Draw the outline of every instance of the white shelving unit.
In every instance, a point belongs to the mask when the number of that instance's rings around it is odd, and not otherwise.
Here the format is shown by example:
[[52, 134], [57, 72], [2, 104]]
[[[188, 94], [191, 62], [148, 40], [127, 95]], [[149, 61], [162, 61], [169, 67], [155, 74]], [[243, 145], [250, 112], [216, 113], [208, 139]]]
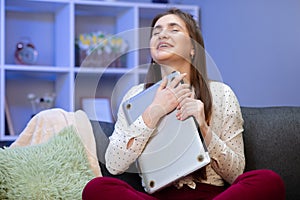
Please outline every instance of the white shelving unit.
[[[149, 60], [146, 49], [140, 49], [149, 39], [149, 34], [139, 31], [138, 28], [150, 26], [151, 21], [154, 16], [171, 7], [177, 7], [191, 13], [198, 19], [199, 8], [195, 6], [145, 3], [132, 3], [116, 1], [84, 0], [0, 0], [0, 127], [0, 140], [14, 140], [25, 127], [33, 114], [32, 107], [27, 98], [28, 93], [35, 93], [38, 97], [48, 93], [56, 93], [55, 107], [62, 108], [68, 111], [74, 111], [81, 108], [81, 99], [87, 97], [106, 97], [111, 99], [111, 108], [114, 118], [122, 97], [130, 87], [143, 81], [146, 71], [146, 67], [136, 67], [146, 65]], [[75, 39], [79, 34], [100, 31], [112, 34], [119, 34], [129, 43], [129, 50], [126, 56], [126, 64], [121, 68], [83, 68], [75, 65]], [[38, 51], [38, 59], [35, 65], [16, 65], [14, 59], [16, 44], [25, 37], [29, 38]], [[10, 122], [13, 126], [14, 136], [9, 132], [5, 110], [7, 103], [10, 116]]]

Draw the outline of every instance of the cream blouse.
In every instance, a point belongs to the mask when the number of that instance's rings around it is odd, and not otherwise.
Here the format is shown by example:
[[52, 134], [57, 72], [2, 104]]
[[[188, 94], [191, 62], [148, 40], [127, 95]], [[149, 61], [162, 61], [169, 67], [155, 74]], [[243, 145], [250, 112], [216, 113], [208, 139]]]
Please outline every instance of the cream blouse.
[[[210, 82], [210, 86], [213, 102], [213, 109], [210, 124], [211, 133], [209, 138], [204, 138], [211, 158], [211, 163], [206, 168], [207, 180], [195, 179], [191, 176], [184, 177], [174, 184], [178, 188], [182, 187], [185, 184], [192, 188], [196, 188], [196, 182], [200, 182], [220, 186], [224, 185], [224, 180], [229, 183], [231, 183], [243, 172], [245, 165], [244, 149], [242, 136], [243, 128], [243, 119], [241, 113], [240, 106], [236, 97], [230, 87], [223, 83], [219, 82]], [[146, 126], [141, 116], [136, 121], [130, 125], [128, 125], [124, 115], [124, 113], [120, 106], [118, 117], [113, 134], [109, 137], [110, 141], [105, 156], [106, 162], [106, 166], [109, 172], [113, 174], [120, 174], [127, 170], [132, 163], [135, 162], [142, 151], [149, 138], [156, 130]], [[144, 85], [140, 84], [131, 88], [124, 97], [123, 100], [124, 101], [139, 93], [144, 89]], [[127, 149], [127, 144], [131, 138], [134, 138], [133, 145]]]

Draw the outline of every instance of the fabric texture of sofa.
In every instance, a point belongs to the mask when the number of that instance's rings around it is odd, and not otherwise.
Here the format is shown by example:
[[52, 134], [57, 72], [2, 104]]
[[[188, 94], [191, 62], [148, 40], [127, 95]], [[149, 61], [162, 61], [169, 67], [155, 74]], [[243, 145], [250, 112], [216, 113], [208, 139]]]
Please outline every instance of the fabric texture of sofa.
[[[286, 190], [286, 199], [291, 200], [300, 199], [300, 191], [298, 187], [300, 186], [300, 158], [298, 155], [300, 151], [300, 107], [241, 107], [244, 120], [244, 140], [246, 159], [246, 171], [257, 169], [270, 169], [278, 173], [284, 179]], [[135, 173], [126, 172], [120, 175], [112, 175], [106, 170], [105, 165], [104, 155], [109, 141], [108, 137], [112, 134], [114, 128], [114, 124], [105, 122], [92, 121], [92, 125], [96, 141], [98, 158], [103, 176], [109, 176], [118, 178], [127, 182], [139, 191], [144, 191], [141, 185], [141, 181], [139, 175]]]

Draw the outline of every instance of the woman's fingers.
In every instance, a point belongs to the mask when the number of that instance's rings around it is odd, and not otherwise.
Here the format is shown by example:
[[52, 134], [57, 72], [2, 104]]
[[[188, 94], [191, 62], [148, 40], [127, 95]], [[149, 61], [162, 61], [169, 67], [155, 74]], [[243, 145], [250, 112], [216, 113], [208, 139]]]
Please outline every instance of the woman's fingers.
[[192, 92], [188, 89], [184, 89], [186, 90], [182, 90], [178, 96], [178, 102], [181, 103], [184, 99], [189, 98], [191, 98], [192, 94]]
[[167, 113], [178, 107], [178, 104], [184, 99], [191, 96], [191, 92], [190, 85], [188, 84], [180, 83], [186, 75], [187, 74], [182, 74], [176, 77], [168, 83], [168, 81], [167, 77], [164, 77], [158, 89], [155, 97], [152, 103], [156, 105], [156, 106], [160, 106], [164, 111], [164, 113]]
[[186, 73], [182, 73], [184, 74], [179, 74], [181, 75], [177, 76], [171, 80], [168, 86], [168, 87], [172, 88], [176, 88], [180, 83], [183, 83], [183, 79], [186, 75]]
[[167, 85], [168, 84], [168, 80], [167, 77], [164, 77], [162, 80], [162, 81], [158, 89], [160, 91], [164, 89]]

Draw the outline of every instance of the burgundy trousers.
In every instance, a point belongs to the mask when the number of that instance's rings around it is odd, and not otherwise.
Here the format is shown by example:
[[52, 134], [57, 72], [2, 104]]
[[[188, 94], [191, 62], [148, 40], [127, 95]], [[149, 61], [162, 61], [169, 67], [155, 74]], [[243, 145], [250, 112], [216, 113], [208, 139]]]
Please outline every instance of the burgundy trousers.
[[118, 199], [127, 200], [200, 200], [206, 200], [210, 199], [219, 200], [285, 200], [285, 189], [283, 181], [279, 175], [270, 170], [254, 170], [252, 171], [246, 172], [238, 177], [231, 186], [227, 188], [206, 184], [198, 183], [196, 189], [192, 189], [186, 186], [180, 189], [178, 189], [173, 186], [168, 187], [151, 195], [137, 191], [124, 181], [115, 178], [107, 177], [98, 177], [91, 180], [85, 187], [82, 194], [82, 199], [85, 200], [120, 200]]

